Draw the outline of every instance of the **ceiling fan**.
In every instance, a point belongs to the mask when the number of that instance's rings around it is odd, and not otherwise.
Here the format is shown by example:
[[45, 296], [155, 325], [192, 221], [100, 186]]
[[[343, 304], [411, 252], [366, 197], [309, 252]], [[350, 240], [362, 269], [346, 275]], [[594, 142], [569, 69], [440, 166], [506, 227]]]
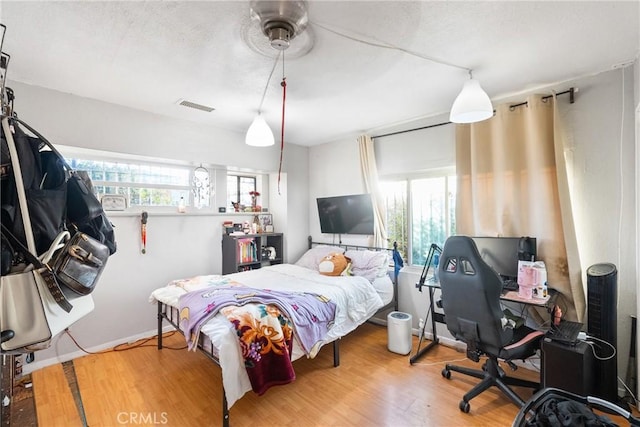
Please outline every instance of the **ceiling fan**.
[[308, 25], [307, 1], [299, 0], [282, 0], [278, 1], [262, 0], [251, 0], [250, 5], [250, 22], [244, 26], [242, 33], [245, 43], [253, 50], [266, 56], [273, 57], [277, 56], [280, 51], [287, 50], [287, 57], [291, 59], [307, 54], [313, 46], [313, 35]]

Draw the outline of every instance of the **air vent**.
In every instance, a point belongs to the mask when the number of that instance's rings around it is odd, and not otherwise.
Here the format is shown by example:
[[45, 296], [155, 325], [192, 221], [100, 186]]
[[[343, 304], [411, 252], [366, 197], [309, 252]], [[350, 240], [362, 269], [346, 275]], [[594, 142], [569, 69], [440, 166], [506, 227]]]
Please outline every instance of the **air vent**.
[[215, 108], [203, 105], [189, 101], [185, 100], [180, 100], [178, 103], [179, 105], [207, 112], [211, 112], [215, 110]]

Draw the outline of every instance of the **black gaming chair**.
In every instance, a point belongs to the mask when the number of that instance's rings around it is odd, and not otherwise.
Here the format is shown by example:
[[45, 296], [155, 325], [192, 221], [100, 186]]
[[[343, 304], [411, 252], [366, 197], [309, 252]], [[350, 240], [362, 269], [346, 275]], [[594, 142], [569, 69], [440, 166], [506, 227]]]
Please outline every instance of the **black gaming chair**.
[[476, 370], [447, 364], [442, 372], [443, 377], [450, 379], [452, 370], [483, 380], [464, 395], [459, 405], [461, 411], [468, 413], [470, 409], [470, 400], [492, 386], [496, 386], [521, 408], [525, 402], [508, 386], [512, 385], [539, 389], [539, 383], [508, 377], [498, 363], [498, 358], [506, 361], [513, 370], [517, 368], [510, 360], [525, 359], [533, 355], [539, 347], [543, 333], [524, 326], [514, 329], [510, 328], [508, 320], [504, 317], [500, 302], [502, 282], [497, 273], [483, 261], [473, 240], [465, 236], [452, 236], [445, 242], [438, 271], [442, 294], [442, 301], [447, 328], [455, 338], [467, 343], [467, 357], [478, 363], [482, 354], [488, 357], [481, 370]]

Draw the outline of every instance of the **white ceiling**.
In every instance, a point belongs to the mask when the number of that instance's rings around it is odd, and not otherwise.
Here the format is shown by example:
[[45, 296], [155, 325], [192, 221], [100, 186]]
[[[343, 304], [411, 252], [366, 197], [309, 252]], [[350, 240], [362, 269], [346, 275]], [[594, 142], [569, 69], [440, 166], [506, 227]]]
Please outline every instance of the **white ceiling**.
[[[363, 41], [386, 43], [474, 71], [474, 75], [492, 99], [604, 70], [635, 60], [640, 50], [640, 10], [638, 1], [565, 2], [547, 1], [522, 2], [376, 1], [308, 1], [309, 27], [304, 35], [293, 40], [291, 49], [284, 54], [287, 89], [285, 141], [302, 145], [314, 145], [409, 120], [447, 112], [468, 75], [464, 70], [430, 61], [396, 50], [370, 46], [329, 32], [322, 26]], [[9, 79], [168, 116], [244, 132], [256, 114], [277, 52], [267, 56], [249, 48], [245, 40], [258, 44], [268, 41], [250, 18], [249, 1], [151, 1], [93, 2], [1, 1], [0, 21], [7, 26], [3, 50], [10, 55]], [[278, 63], [266, 94], [263, 113], [279, 141], [282, 95], [282, 63]], [[176, 105], [182, 99], [216, 108], [208, 113]], [[314, 39], [313, 48], [305, 55], [296, 55], [305, 49], [299, 45]]]

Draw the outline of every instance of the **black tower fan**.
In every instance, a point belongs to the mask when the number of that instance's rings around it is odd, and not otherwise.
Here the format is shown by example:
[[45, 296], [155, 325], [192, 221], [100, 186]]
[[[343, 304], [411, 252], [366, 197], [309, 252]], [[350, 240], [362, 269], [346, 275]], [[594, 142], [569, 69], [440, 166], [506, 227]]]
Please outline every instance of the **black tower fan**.
[[[610, 343], [615, 349], [617, 346], [617, 270], [615, 265], [609, 263], [593, 264], [587, 271], [587, 315], [588, 319], [587, 328], [588, 335]], [[595, 376], [596, 380], [595, 395], [613, 403], [618, 402], [617, 385], [617, 357], [614, 356], [607, 360], [596, 362]], [[594, 344], [596, 352], [600, 357], [610, 356], [613, 352], [611, 348], [595, 340]]]

